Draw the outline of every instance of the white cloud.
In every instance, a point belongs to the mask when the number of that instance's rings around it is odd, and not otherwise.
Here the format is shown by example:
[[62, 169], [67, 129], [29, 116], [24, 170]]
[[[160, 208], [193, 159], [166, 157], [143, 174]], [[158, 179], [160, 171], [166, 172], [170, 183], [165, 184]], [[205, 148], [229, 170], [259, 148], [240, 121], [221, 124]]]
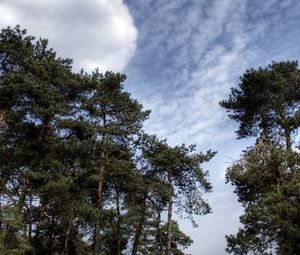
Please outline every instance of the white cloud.
[[130, 89], [146, 108], [152, 110], [152, 114], [145, 127], [148, 132], [156, 134], [161, 138], [167, 138], [171, 145], [183, 143], [196, 143], [201, 151], [211, 148], [219, 153], [203, 168], [209, 170], [214, 189], [212, 194], [207, 197], [213, 209], [213, 214], [197, 218], [200, 227], [192, 230], [190, 222], [180, 220], [180, 225], [187, 234], [192, 236], [194, 243], [186, 253], [207, 255], [224, 254], [226, 245], [225, 234], [236, 233], [239, 225], [238, 216], [242, 214], [242, 208], [238, 205], [237, 200], [230, 185], [225, 185], [225, 170], [229, 163], [238, 158], [241, 151], [254, 142], [252, 139], [235, 141], [236, 135], [237, 123], [229, 120], [225, 111], [217, 104], [221, 100], [227, 98], [231, 87], [238, 84], [238, 77], [242, 75], [247, 68], [267, 65], [273, 60], [280, 60], [299, 57], [299, 0], [288, 0], [284, 1], [272, 0], [261, 1], [257, 0], [242, 1], [236, 0], [206, 0], [142, 1], [128, 0], [138, 21], [139, 37], [139, 44], [135, 58], [127, 68], [129, 80], [128, 85], [134, 84]]
[[28, 29], [28, 33], [37, 37], [41, 37], [49, 39], [49, 44], [57, 51], [59, 56], [66, 57], [74, 59], [74, 69], [78, 70], [81, 68], [90, 71], [97, 67], [102, 71], [109, 70], [118, 71], [122, 71], [133, 56], [136, 48], [137, 32], [132, 19], [127, 8], [122, 0], [87, 0], [83, 1], [71, 0], [65, 0], [61, 1], [55, 0], [48, 1], [32, 0], [2, 0], [0, 3], [0, 27], [13, 26], [20, 24], [22, 28]]
[[222, 1], [194, 1], [184, 6], [184, 1], [160, 2], [154, 8], [141, 25], [140, 31], [141, 35], [140, 40], [141, 44], [136, 56], [136, 62], [141, 62], [146, 58], [156, 65], [155, 75], [147, 87], [143, 86], [141, 92], [141, 97], [144, 105], [152, 110], [152, 115], [146, 127], [149, 132], [158, 134], [162, 138], [167, 137], [172, 145], [184, 142], [202, 144], [222, 142], [226, 138], [234, 138], [235, 134], [229, 125], [225, 129], [222, 125], [227, 118], [226, 114], [217, 103], [228, 96], [229, 88], [234, 85], [233, 80], [243, 72], [249, 60], [247, 53], [247, 46], [254, 32], [247, 33], [245, 17], [246, 7], [246, 2], [240, 2], [232, 0]]

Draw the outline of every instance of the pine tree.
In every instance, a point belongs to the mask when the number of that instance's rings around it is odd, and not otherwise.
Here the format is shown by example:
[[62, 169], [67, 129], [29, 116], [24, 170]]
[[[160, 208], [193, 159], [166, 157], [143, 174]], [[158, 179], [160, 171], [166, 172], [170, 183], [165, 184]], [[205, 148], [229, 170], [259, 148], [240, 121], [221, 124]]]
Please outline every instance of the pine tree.
[[[129, 154], [128, 161], [132, 152], [134, 139], [137, 137], [142, 127], [143, 121], [149, 116], [149, 111], [142, 111], [142, 107], [137, 101], [132, 99], [129, 93], [123, 91], [123, 82], [126, 78], [124, 75], [107, 72], [104, 76], [96, 71], [90, 78], [91, 84], [84, 93], [81, 118], [88, 124], [92, 131], [92, 151], [90, 152], [92, 163], [94, 166], [90, 176], [94, 183], [95, 195], [94, 199], [96, 212], [94, 238], [94, 254], [98, 255], [100, 251], [100, 227], [102, 209], [104, 204], [103, 197], [104, 192], [110, 192], [112, 188], [107, 185], [112, 178], [112, 176], [121, 175], [121, 171], [125, 170], [125, 175], [130, 175], [130, 168], [117, 167], [123, 154]], [[119, 186], [113, 190], [119, 192]], [[124, 165], [126, 160], [122, 159]]]
[[299, 126], [299, 110], [300, 90], [299, 86], [300, 78], [300, 73], [297, 61], [285, 62], [274, 63], [265, 68], [259, 68], [258, 70], [250, 69], [240, 78], [241, 82], [237, 88], [232, 88], [228, 100], [221, 101], [220, 105], [230, 113], [228, 117], [240, 123], [238, 131], [237, 130], [238, 138], [242, 138], [259, 135], [261, 138], [275, 140], [277, 135], [280, 138], [284, 138], [287, 149], [291, 149], [292, 144], [291, 135], [296, 131]]
[[242, 78], [239, 87], [231, 90], [231, 95], [227, 101], [222, 101], [221, 105], [231, 113], [229, 117], [239, 122], [240, 126], [237, 132], [239, 138], [255, 135], [258, 139], [256, 145], [249, 148], [243, 154], [241, 158], [229, 167], [226, 174], [227, 182], [231, 182], [235, 187], [239, 200], [245, 208], [245, 213], [239, 218], [243, 226], [236, 235], [227, 236], [228, 245], [227, 252], [237, 254], [269, 254], [275, 252], [279, 254], [298, 254], [300, 250], [298, 244], [300, 239], [299, 222], [300, 203], [299, 188], [299, 154], [293, 147], [292, 134], [296, 132], [299, 127], [299, 89], [300, 73], [296, 62], [274, 63], [266, 68], [252, 69], [246, 72]]
[[153, 172], [166, 186], [167, 202], [167, 212], [168, 216], [167, 223], [167, 231], [166, 254], [171, 255], [172, 233], [172, 222], [173, 204], [175, 203], [178, 211], [187, 213], [191, 220], [193, 221], [192, 215], [195, 214], [202, 215], [210, 212], [210, 208], [208, 204], [201, 196], [200, 190], [207, 192], [211, 190], [211, 186], [206, 177], [207, 177], [208, 172], [204, 172], [200, 166], [201, 163], [209, 161], [215, 154], [215, 152], [207, 151], [206, 154], [198, 153], [194, 153], [195, 149], [194, 145], [187, 147], [184, 145], [174, 147], [170, 147], [165, 141], [159, 141], [154, 137], [150, 139], [148, 148], [143, 151], [144, 156], [149, 162], [149, 172]]
[[[63, 116], [68, 110], [65, 103], [67, 99], [65, 91], [67, 86], [72, 87], [76, 81], [71, 71], [71, 60], [57, 58], [55, 52], [47, 48], [47, 40], [41, 39], [35, 42], [33, 37], [26, 35], [26, 31], [17, 27], [13, 29], [9, 28], [1, 30], [0, 39], [1, 76], [0, 83], [1, 135], [1, 182], [3, 201], [3, 210], [7, 211], [19, 221], [4, 224], [3, 228], [5, 232], [4, 241], [4, 248], [8, 245], [10, 250], [17, 249], [22, 252], [22, 247], [32, 247], [33, 236], [38, 235], [40, 223], [37, 214], [45, 205], [42, 198], [47, 189], [43, 184], [51, 185], [51, 181], [65, 185], [67, 180], [62, 171], [58, 155], [60, 140], [56, 133], [59, 120], [59, 116]], [[26, 242], [26, 246], [22, 243]]]
[[[89, 75], [82, 70], [78, 74], [71, 71], [72, 60], [59, 58], [54, 50], [48, 48], [48, 41], [44, 39], [36, 40], [18, 26], [13, 29], [9, 27], [0, 33], [0, 253], [10, 255], [93, 255], [122, 255], [129, 251], [134, 255], [146, 248], [148, 253], [156, 251], [160, 254], [182, 254], [182, 249], [191, 244], [191, 239], [180, 231], [176, 222], [172, 220], [173, 203], [177, 205], [178, 211], [185, 211], [192, 220], [192, 214], [204, 214], [209, 212], [209, 205], [200, 195], [200, 190], [211, 191], [211, 186], [207, 179], [207, 174], [199, 165], [208, 160], [215, 154], [209, 151], [205, 154], [195, 153], [195, 146], [183, 146], [169, 147], [165, 141], [159, 141], [153, 136], [143, 135], [142, 130], [143, 123], [148, 117], [150, 112], [145, 110], [124, 88], [125, 75], [111, 72], [100, 74], [97, 70]], [[169, 212], [169, 218], [167, 224], [160, 219], [167, 207]], [[152, 237], [150, 244], [144, 241]]]

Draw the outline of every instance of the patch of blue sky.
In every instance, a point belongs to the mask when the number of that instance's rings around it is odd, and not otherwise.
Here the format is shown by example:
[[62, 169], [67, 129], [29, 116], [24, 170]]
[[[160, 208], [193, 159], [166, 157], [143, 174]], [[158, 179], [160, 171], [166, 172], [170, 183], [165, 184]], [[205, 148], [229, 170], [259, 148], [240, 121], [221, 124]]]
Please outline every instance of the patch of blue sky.
[[137, 49], [134, 56], [125, 70], [128, 76], [126, 86], [145, 107], [152, 109], [152, 114], [145, 127], [148, 132], [157, 134], [161, 138], [167, 138], [172, 145], [183, 143], [197, 143], [199, 150], [213, 149], [218, 151], [217, 156], [206, 166], [210, 171], [210, 177], [215, 191], [207, 196], [213, 208], [213, 214], [199, 218], [199, 229], [193, 229], [187, 221], [181, 221], [181, 226], [195, 240], [189, 252], [193, 254], [216, 255], [225, 254], [225, 234], [235, 233], [239, 225], [238, 218], [242, 211], [230, 185], [225, 185], [225, 171], [232, 161], [238, 158], [244, 148], [254, 143], [255, 139], [237, 140], [234, 132], [239, 125], [228, 119], [226, 112], [217, 103], [226, 98], [230, 92], [230, 87], [237, 86], [240, 77], [248, 68], [269, 65], [272, 61], [293, 60], [299, 59], [300, 45], [300, 2], [296, 0], [278, 1], [280, 0], [252, 1], [225, 0], [201, 1], [182, 0], [166, 1], [140, 1], [128, 0], [124, 2], [128, 7], [138, 31]]

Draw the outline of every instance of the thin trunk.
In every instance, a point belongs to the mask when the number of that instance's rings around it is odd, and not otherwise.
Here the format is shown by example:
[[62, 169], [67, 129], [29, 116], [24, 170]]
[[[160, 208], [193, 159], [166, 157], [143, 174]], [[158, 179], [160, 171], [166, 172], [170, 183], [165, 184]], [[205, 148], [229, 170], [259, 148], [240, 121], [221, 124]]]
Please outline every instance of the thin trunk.
[[116, 232], [117, 236], [117, 255], [121, 255], [121, 221], [120, 204], [120, 199], [119, 194], [120, 196], [118, 189], [116, 189], [116, 204], [117, 220], [117, 234]]
[[161, 235], [160, 222], [161, 224], [161, 216], [160, 209], [157, 210], [158, 215], [156, 229], [157, 227], [157, 240], [159, 244], [159, 248], [160, 254], [161, 255], [165, 254], [163, 252], [163, 245]]
[[173, 194], [173, 190], [171, 177], [169, 172], [168, 174], [169, 187], [168, 194], [168, 212], [167, 229], [167, 246], [166, 255], [171, 255], [171, 251], [172, 237], [172, 208], [173, 200], [172, 202]]
[[[4, 245], [6, 248], [7, 249], [11, 249], [16, 247], [17, 241], [16, 232], [18, 231], [18, 227], [11, 225], [9, 225], [8, 229], [6, 232], [4, 240]], [[21, 192], [19, 196], [19, 200], [16, 205], [17, 211], [17, 212], [21, 214], [22, 210], [23, 207], [25, 202], [27, 189], [28, 189], [28, 182], [25, 178], [25, 182], [21, 190]], [[26, 236], [26, 225], [25, 223], [24, 230]]]
[[5, 118], [5, 116], [6, 112], [4, 110], [0, 110], [0, 126], [1, 128], [4, 122]]
[[291, 150], [292, 146], [291, 137], [290, 136], [290, 132], [287, 132], [286, 137], [286, 148], [287, 150]]
[[[100, 226], [101, 210], [102, 204], [103, 188], [105, 172], [105, 165], [107, 157], [108, 156], [106, 152], [102, 151], [100, 155], [100, 161], [99, 178], [97, 191], [96, 196], [96, 221], [95, 225], [93, 255], [99, 255], [100, 253], [100, 236], [99, 238], [100, 230]], [[106, 110], [104, 106], [100, 106], [103, 114], [103, 126], [105, 129], [106, 125]], [[106, 140], [106, 133], [102, 133], [102, 141], [105, 142]]]
[[97, 191], [96, 198], [96, 213], [97, 211], [95, 228], [94, 237], [94, 250], [93, 255], [99, 255], [100, 253], [100, 240], [99, 236], [100, 228], [101, 208], [102, 202], [103, 189], [105, 170], [105, 163], [107, 156], [107, 154], [103, 152], [101, 154], [101, 161], [100, 165], [99, 178]]
[[[5, 192], [4, 190], [8, 191], [7, 186], [6, 188], [6, 183], [8, 178], [6, 176], [2, 177], [1, 175], [0, 180], [0, 230], [2, 230], [3, 209], [2, 208], [2, 194], [5, 194]], [[1, 128], [4, 121], [5, 112], [2, 110], [0, 110], [0, 128]]]
[[32, 237], [32, 194], [30, 194], [29, 197], [30, 201], [29, 202], [29, 213], [28, 226], [29, 224], [28, 229], [28, 235], [30, 243], [31, 243]]
[[21, 211], [25, 202], [26, 195], [29, 184], [29, 182], [26, 178], [25, 181], [25, 182], [22, 188], [19, 198], [18, 205], [17, 203], [18, 212], [22, 213], [21, 212]]
[[286, 148], [287, 150], [291, 150], [292, 145], [291, 138], [291, 132], [289, 128], [285, 128], [284, 130], [286, 143]]
[[51, 219], [51, 223], [49, 228], [47, 229], [51, 230], [49, 232], [48, 238], [49, 236], [48, 250], [48, 254], [51, 255], [53, 254], [54, 238], [55, 233], [54, 232], [55, 227], [54, 229], [54, 227], [56, 224], [55, 218], [53, 214], [52, 213]]
[[159, 253], [160, 255], [164, 255], [164, 249], [162, 240], [161, 229], [161, 214], [162, 208], [161, 210], [160, 206], [156, 205], [156, 200], [151, 198], [152, 197], [148, 197], [149, 201], [151, 202], [157, 213], [157, 218], [155, 224], [156, 222], [155, 228], [156, 226], [156, 237], [155, 237], [157, 242], [159, 246]]
[[291, 140], [291, 130], [289, 126], [288, 125], [287, 120], [283, 113], [279, 113], [280, 119], [280, 124], [284, 130], [284, 133], [286, 145], [286, 150], [291, 150], [292, 141]]
[[132, 255], [136, 255], [138, 250], [140, 239], [143, 227], [144, 221], [144, 217], [141, 217], [139, 222], [135, 230], [134, 240], [133, 245], [132, 251]]
[[39, 211], [38, 223], [36, 229], [35, 239], [39, 239], [40, 232], [43, 227], [45, 218], [45, 205], [42, 200], [41, 203], [41, 207]]
[[135, 231], [134, 240], [133, 244], [132, 255], [136, 255], [137, 253], [140, 241], [140, 239], [142, 232], [145, 221], [146, 213], [145, 204], [146, 206], [146, 196], [147, 195], [143, 196], [142, 210], [141, 212], [140, 219], [136, 227]]
[[62, 255], [63, 255], [67, 254], [69, 241], [69, 238], [72, 225], [72, 220], [70, 220], [68, 226], [68, 227], [65, 234], [64, 249], [63, 247]]
[[262, 129], [263, 138], [264, 142], [268, 147], [269, 150], [270, 148], [270, 138], [268, 126], [269, 128], [269, 126], [266, 115], [261, 108], [260, 112], [261, 124], [260, 126]]
[[7, 189], [6, 184], [8, 178], [6, 177], [0, 177], [0, 230], [2, 230], [2, 221], [3, 217], [2, 200], [2, 195], [5, 194], [13, 201], [14, 201], [14, 200], [10, 194], [10, 191]]

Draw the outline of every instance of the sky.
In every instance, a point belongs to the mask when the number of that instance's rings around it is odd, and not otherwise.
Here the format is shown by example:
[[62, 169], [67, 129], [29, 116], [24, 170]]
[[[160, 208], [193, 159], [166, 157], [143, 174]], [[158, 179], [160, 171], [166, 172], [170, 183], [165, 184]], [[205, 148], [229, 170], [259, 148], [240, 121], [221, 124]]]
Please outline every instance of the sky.
[[194, 240], [193, 245], [184, 252], [195, 255], [225, 255], [225, 235], [237, 232], [239, 225], [239, 217], [243, 211], [239, 204], [230, 184], [225, 184], [225, 170], [241, 154], [242, 150], [253, 143], [254, 139], [236, 140], [237, 123], [230, 120], [217, 102], [227, 98], [231, 87], [238, 85], [240, 76], [248, 69], [268, 65], [273, 61], [300, 60], [300, 1], [296, 0], [154, 0], [87, 0], [83, 1], [69, 0], [0, 0], [0, 28], [18, 24], [27, 29], [29, 34], [49, 39], [49, 44], [57, 51], [59, 56], [74, 58], [73, 70], [77, 71], [82, 68], [90, 72], [97, 67], [102, 71], [109, 70], [126, 73], [127, 77], [125, 88], [147, 109], [152, 109], [151, 118], [145, 122], [145, 129], [148, 133], [157, 134], [159, 138], [166, 138], [172, 146], [183, 143], [188, 144], [196, 144], [199, 151], [210, 149], [218, 151], [214, 159], [203, 167], [210, 171], [210, 180], [214, 187], [213, 192], [205, 196], [212, 207], [213, 213], [205, 216], [197, 217], [198, 228], [193, 228], [190, 222], [178, 219], [182, 230]]

